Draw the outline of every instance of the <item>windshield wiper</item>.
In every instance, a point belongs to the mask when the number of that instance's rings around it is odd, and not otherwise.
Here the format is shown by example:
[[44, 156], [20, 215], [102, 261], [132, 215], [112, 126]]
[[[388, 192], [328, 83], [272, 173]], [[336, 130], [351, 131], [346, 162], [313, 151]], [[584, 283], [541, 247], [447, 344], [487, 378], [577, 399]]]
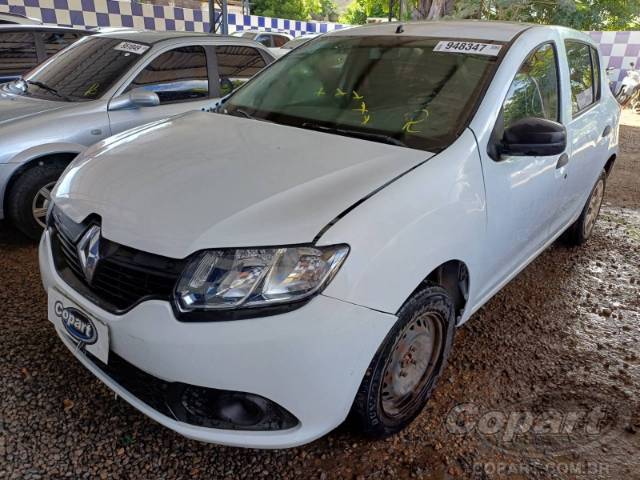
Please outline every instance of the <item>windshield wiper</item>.
[[59, 93], [55, 88], [51, 87], [46, 84], [42, 82], [30, 80], [26, 80], [27, 84], [31, 84], [43, 89], [67, 101], [71, 101], [69, 97], [66, 96]]
[[341, 128], [324, 126], [315, 123], [305, 122], [300, 126], [304, 128], [330, 133], [370, 140], [408, 148], [408, 144], [389, 135], [371, 132]]

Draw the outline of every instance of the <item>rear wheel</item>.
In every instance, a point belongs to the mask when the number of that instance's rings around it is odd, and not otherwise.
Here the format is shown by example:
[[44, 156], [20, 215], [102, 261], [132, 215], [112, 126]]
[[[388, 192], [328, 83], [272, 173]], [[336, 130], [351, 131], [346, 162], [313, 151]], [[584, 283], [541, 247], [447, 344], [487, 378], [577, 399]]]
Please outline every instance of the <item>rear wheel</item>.
[[443, 371], [452, 343], [455, 326], [455, 309], [452, 301], [446, 290], [438, 286], [428, 286], [411, 297], [400, 310], [398, 320], [387, 336], [374, 357], [363, 379], [352, 408], [352, 414], [366, 434], [376, 437], [383, 437], [396, 433], [404, 428], [420, 413], [431, 394], [438, 378]]
[[64, 170], [66, 164], [59, 162], [39, 164], [23, 172], [13, 184], [8, 194], [8, 214], [15, 226], [26, 235], [33, 239], [38, 239], [45, 227], [46, 215], [50, 201], [50, 194], [58, 179]]
[[567, 231], [565, 235], [565, 239], [569, 244], [576, 245], [582, 245], [589, 239], [592, 234], [594, 226], [600, 211], [604, 196], [606, 184], [606, 171], [603, 170], [600, 175], [586, 203], [580, 216], [576, 221]]

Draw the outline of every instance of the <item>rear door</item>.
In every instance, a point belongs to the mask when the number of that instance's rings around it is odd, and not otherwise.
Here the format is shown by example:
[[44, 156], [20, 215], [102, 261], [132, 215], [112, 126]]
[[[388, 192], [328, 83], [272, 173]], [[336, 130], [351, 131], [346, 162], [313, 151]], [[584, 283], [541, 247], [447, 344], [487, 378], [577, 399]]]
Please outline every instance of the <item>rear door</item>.
[[212, 108], [218, 102], [219, 92], [214, 53], [203, 45], [189, 45], [169, 49], [152, 57], [137, 75], [132, 79], [121, 94], [125, 94], [134, 89], [142, 89], [155, 92], [160, 100], [160, 105], [131, 109], [109, 111], [111, 133], [115, 134], [136, 126], [192, 110]]
[[220, 97], [224, 97], [245, 83], [252, 77], [267, 65], [267, 59], [261, 51], [256, 48], [242, 45], [219, 45], [215, 47], [215, 54], [217, 62], [217, 72], [219, 77], [220, 93]]
[[571, 154], [569, 184], [565, 192], [566, 197], [564, 201], [573, 218], [581, 211], [596, 181], [608, 155], [609, 136], [614, 134], [611, 119], [608, 119], [602, 101], [602, 88], [601, 69], [597, 51], [589, 44], [578, 40], [566, 39], [565, 44], [569, 81], [566, 96], [570, 99], [571, 119], [567, 126]]

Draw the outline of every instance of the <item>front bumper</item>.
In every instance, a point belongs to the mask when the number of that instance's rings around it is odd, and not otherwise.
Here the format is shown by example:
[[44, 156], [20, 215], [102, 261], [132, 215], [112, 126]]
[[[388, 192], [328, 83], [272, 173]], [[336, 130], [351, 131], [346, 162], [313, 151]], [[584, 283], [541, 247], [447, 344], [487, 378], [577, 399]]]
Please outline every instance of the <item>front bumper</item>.
[[113, 315], [101, 309], [70, 288], [57, 274], [52, 260], [49, 233], [45, 232], [40, 243], [40, 268], [45, 290], [55, 289], [77, 304], [86, 313], [105, 322], [109, 326], [110, 350], [139, 369], [162, 380], [218, 389], [254, 393], [275, 402], [293, 414], [300, 421], [297, 426], [288, 430], [268, 431], [241, 431], [206, 428], [179, 422], [150, 407], [103, 372], [59, 330], [58, 335], [85, 367], [130, 404], [159, 423], [189, 438], [233, 446], [264, 448], [285, 448], [307, 443], [334, 429], [346, 418], [365, 371], [380, 344], [396, 320], [394, 316], [320, 295], [300, 309], [282, 315], [234, 321], [206, 323], [186, 323], [177, 321], [168, 302], [156, 300], [143, 302], [123, 315]]

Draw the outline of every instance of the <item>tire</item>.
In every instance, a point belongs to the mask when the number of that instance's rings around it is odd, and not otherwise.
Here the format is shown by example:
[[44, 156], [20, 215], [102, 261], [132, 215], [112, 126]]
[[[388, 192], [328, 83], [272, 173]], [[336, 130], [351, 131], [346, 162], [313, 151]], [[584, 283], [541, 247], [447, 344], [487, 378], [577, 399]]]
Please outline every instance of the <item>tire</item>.
[[570, 245], [578, 246], [582, 245], [591, 237], [596, 220], [599, 214], [604, 196], [606, 184], [606, 172], [604, 169], [600, 175], [588, 198], [579, 218], [569, 227], [564, 236], [564, 240]]
[[34, 208], [39, 212], [45, 211], [48, 204], [46, 195], [38, 194], [46, 189], [51, 190], [66, 167], [64, 162], [50, 162], [48, 163], [40, 163], [22, 172], [10, 188], [7, 198], [7, 205], [8, 215], [13, 224], [23, 233], [30, 238], [36, 240], [41, 236], [44, 226], [39, 222], [44, 222], [44, 216], [36, 218]]
[[[455, 310], [453, 302], [446, 290], [439, 286], [430, 285], [416, 293], [404, 304], [398, 315], [398, 320], [388, 334], [369, 365], [355, 398], [351, 414], [352, 418], [366, 435], [375, 438], [383, 438], [398, 432], [410, 424], [421, 411], [430, 397], [438, 378], [444, 369], [452, 345], [455, 327]], [[433, 339], [431, 352], [417, 358], [412, 356], [419, 351], [427, 352], [426, 347], [429, 343], [429, 338]], [[405, 363], [400, 362], [401, 357]]]

